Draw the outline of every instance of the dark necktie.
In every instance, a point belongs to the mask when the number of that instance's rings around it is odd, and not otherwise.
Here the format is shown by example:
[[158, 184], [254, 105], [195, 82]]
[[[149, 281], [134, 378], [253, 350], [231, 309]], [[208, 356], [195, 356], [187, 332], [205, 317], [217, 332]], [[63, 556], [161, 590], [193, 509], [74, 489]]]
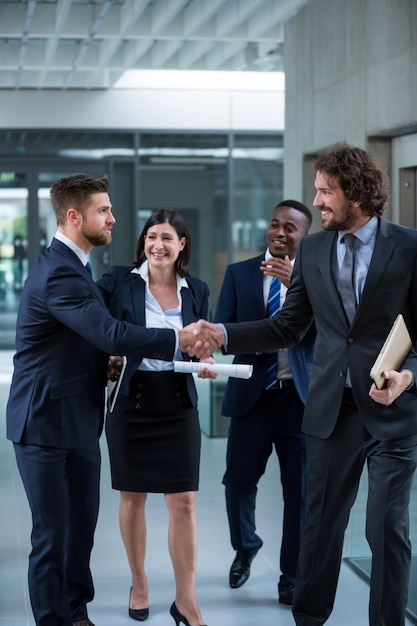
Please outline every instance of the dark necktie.
[[[275, 278], [272, 278], [267, 305], [267, 316], [271, 317], [277, 314], [280, 309], [280, 300], [281, 284], [279, 280]], [[264, 389], [269, 389], [273, 387], [277, 380], [277, 353], [268, 355], [266, 375]]]
[[87, 260], [87, 262], [85, 266], [87, 270], [90, 274], [92, 277], [93, 275], [92, 268], [89, 262]]
[[354, 245], [355, 235], [351, 234], [345, 234], [342, 238], [346, 248], [345, 256], [341, 267], [339, 271], [338, 287], [342, 300], [345, 311], [350, 323], [352, 323], [356, 310], [356, 300], [354, 280]]

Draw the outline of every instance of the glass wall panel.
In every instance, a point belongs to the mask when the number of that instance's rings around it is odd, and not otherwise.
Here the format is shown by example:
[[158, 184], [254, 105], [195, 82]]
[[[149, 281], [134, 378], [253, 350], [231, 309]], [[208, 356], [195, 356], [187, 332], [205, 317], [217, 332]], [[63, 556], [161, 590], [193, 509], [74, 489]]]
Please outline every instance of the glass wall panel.
[[[361, 480], [356, 500], [351, 512], [349, 524], [346, 534], [345, 540], [344, 553], [345, 561], [365, 580], [369, 581], [371, 570], [371, 552], [367, 542], [365, 533], [366, 517], [366, 508], [368, 485], [368, 477], [366, 468], [365, 467]], [[417, 596], [415, 592], [417, 581], [417, 480], [414, 478], [410, 502], [410, 537], [412, 548], [412, 558], [410, 575], [409, 592], [407, 610], [407, 616], [412, 622], [417, 624]]]
[[[3, 252], [4, 291], [15, 294], [14, 301], [28, 270], [36, 261], [40, 252], [48, 245], [55, 231], [55, 219], [49, 202], [49, 189], [54, 179], [80, 172], [109, 177], [111, 185], [110, 194], [117, 222], [111, 247], [92, 250], [91, 259], [95, 276], [99, 277], [109, 264], [129, 264], [133, 260], [136, 239], [146, 219], [152, 211], [162, 207], [174, 208], [183, 214], [192, 237], [191, 273], [207, 282], [210, 288], [210, 318], [213, 314], [226, 267], [231, 262], [257, 254], [265, 245], [265, 228], [272, 209], [282, 197], [282, 173], [283, 151], [282, 134], [249, 134], [189, 132], [168, 132], [57, 130], [14, 130], [0, 131], [0, 163], [4, 162], [3, 169], [14, 169], [23, 173], [21, 194], [26, 194], [25, 217], [17, 217], [23, 225], [22, 236], [13, 243], [13, 260], [7, 244]], [[204, 430], [209, 434], [224, 435], [228, 426], [220, 422], [219, 409], [223, 389], [215, 389], [207, 383], [204, 390], [212, 389], [209, 395], [211, 422]], [[6, 325], [1, 320], [0, 333]], [[0, 271], [0, 300], [2, 288]], [[201, 399], [208, 395], [201, 392]]]
[[218, 267], [217, 255], [225, 256], [227, 248], [228, 217], [227, 206], [227, 167], [228, 159], [227, 134], [177, 134], [142, 134], [140, 143], [139, 182], [138, 234], [149, 215], [158, 208], [169, 208], [177, 210], [184, 218], [189, 229], [192, 241], [192, 250], [190, 268], [191, 274], [209, 283], [211, 295], [211, 311], [214, 307], [217, 296], [218, 277], [215, 275]]
[[130, 157], [134, 156], [133, 143], [133, 132], [111, 132], [66, 130], [54, 131], [37, 129], [35, 130], [14, 130], [0, 131], [0, 157], [27, 159], [37, 158], [70, 159], [87, 159], [100, 160], [112, 157]]
[[283, 164], [284, 154], [282, 134], [264, 135], [238, 135], [234, 137], [232, 169], [233, 173], [232, 186], [233, 192], [232, 231], [231, 235], [232, 239], [233, 261], [237, 261], [252, 257], [264, 250], [266, 246], [265, 239], [265, 232], [272, 210], [283, 198]]
[[[227, 186], [228, 160], [227, 135], [175, 134], [141, 134], [139, 174], [140, 179], [139, 188], [138, 233], [142, 230], [144, 223], [151, 213], [160, 208], [169, 208], [177, 210], [185, 220], [191, 235], [192, 247], [190, 270], [191, 274], [207, 282], [210, 289], [210, 317], [215, 307], [218, 287], [223, 277], [224, 260], [227, 256], [228, 236]], [[225, 435], [216, 427], [221, 420], [215, 387], [208, 380], [203, 383], [196, 379], [199, 396], [199, 410], [201, 429], [210, 436]]]
[[11, 171], [0, 171], [0, 348], [14, 349], [16, 314], [21, 291], [23, 284], [28, 272], [28, 190], [26, 184], [26, 176], [22, 173]]

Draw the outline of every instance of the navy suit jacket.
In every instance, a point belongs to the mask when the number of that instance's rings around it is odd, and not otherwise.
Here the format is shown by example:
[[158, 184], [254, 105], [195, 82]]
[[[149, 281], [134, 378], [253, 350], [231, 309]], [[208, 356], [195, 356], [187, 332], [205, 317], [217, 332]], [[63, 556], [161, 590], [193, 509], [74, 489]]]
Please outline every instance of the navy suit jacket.
[[[260, 269], [261, 262], [265, 257], [261, 255], [254, 258], [227, 266], [214, 317], [214, 322], [241, 322], [253, 320], [263, 320], [266, 316], [263, 288], [264, 276]], [[253, 375], [248, 381], [229, 377], [223, 401], [222, 414], [233, 417], [244, 414], [254, 406], [264, 388], [266, 372], [267, 355], [263, 353], [248, 352], [239, 354], [234, 358], [234, 363], [244, 363], [253, 365]], [[288, 354], [294, 381], [297, 391], [304, 405], [307, 397], [314, 348], [315, 330], [311, 328], [300, 344], [289, 349]]]
[[[368, 432], [377, 440], [388, 440], [417, 434], [417, 397], [415, 392], [404, 392], [388, 407], [373, 401], [369, 396], [371, 368], [397, 315], [402, 312], [414, 343], [417, 331], [417, 231], [379, 219], [377, 237], [361, 299], [351, 326], [347, 319], [332, 270], [333, 257], [337, 236], [337, 231], [322, 231], [303, 238], [298, 249], [291, 284], [283, 307], [277, 316], [265, 320], [238, 324], [225, 324], [228, 335], [228, 349], [231, 353], [279, 348], [296, 344], [304, 334], [314, 316], [317, 333], [310, 387], [303, 420], [303, 432], [316, 437], [326, 438], [332, 433], [338, 418], [343, 396], [348, 364], [351, 376], [353, 394], [361, 417]], [[415, 343], [403, 365], [403, 369], [410, 369], [417, 381], [417, 352]]]
[[175, 348], [175, 334], [173, 330], [147, 330], [112, 318], [94, 281], [75, 253], [61, 241], [53, 239], [50, 247], [42, 254], [26, 280], [21, 297], [17, 319], [14, 369], [7, 409], [7, 437], [16, 442], [66, 448], [84, 447], [90, 445], [101, 434], [104, 412], [104, 393], [107, 377], [108, 354], [138, 355], [172, 360]]
[[[97, 281], [97, 285], [100, 290], [110, 312], [115, 318], [133, 323], [145, 327], [145, 282], [138, 273], [132, 273], [133, 266], [114, 266]], [[181, 289], [182, 307], [182, 317], [184, 326], [201, 319], [207, 319], [209, 291], [206, 283], [198, 279], [190, 277], [186, 279], [189, 287]], [[121, 395], [129, 395], [129, 386], [131, 378], [145, 355], [139, 353], [129, 358], [120, 390]], [[197, 394], [193, 377], [191, 373], [187, 377], [188, 392], [193, 405], [197, 406]], [[183, 352], [183, 360], [190, 360], [189, 356]]]

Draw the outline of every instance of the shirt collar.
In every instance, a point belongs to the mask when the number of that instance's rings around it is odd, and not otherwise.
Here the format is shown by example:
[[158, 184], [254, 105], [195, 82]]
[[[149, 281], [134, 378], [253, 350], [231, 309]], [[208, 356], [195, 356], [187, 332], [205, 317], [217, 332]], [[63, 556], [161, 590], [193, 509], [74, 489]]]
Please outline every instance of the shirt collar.
[[[361, 242], [363, 245], [367, 245], [371, 239], [376, 233], [378, 225], [378, 218], [374, 215], [370, 220], [353, 233]], [[339, 244], [345, 233], [344, 231], [338, 231], [338, 242]]]
[[[270, 251], [269, 247], [268, 247], [265, 254], [265, 260], [273, 256]], [[295, 260], [295, 256], [294, 258], [290, 260], [291, 264], [294, 265]]]
[[[145, 260], [140, 267], [136, 268], [136, 267], [131, 270], [131, 273], [139, 274], [148, 286], [149, 284], [149, 273], [148, 262], [149, 261]], [[177, 287], [177, 291], [184, 287], [188, 288], [188, 284], [185, 278], [176, 273]]]
[[65, 235], [65, 234], [58, 230], [55, 234], [55, 238], [63, 243], [73, 251], [80, 260], [83, 265], [85, 266], [88, 260], [88, 255], [72, 240]]

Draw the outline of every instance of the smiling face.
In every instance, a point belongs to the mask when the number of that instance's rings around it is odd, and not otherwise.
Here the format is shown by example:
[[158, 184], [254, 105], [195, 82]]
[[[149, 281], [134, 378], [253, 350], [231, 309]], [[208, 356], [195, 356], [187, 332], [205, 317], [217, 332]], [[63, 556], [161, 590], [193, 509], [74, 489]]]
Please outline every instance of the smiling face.
[[294, 259], [300, 240], [308, 233], [309, 225], [306, 215], [294, 208], [285, 206], [280, 206], [274, 209], [266, 234], [267, 243], [272, 256], [283, 258], [288, 255], [290, 259]]
[[338, 230], [348, 232], [353, 232], [369, 220], [369, 216], [364, 215], [361, 209], [360, 202], [353, 202], [348, 200], [339, 185], [337, 179], [329, 177], [318, 170], [315, 181], [316, 195], [312, 204], [321, 211], [322, 221], [322, 228], [325, 230]]
[[144, 248], [144, 252], [149, 264], [150, 268], [160, 268], [173, 267], [180, 253], [184, 248], [186, 241], [185, 237], [179, 238], [175, 228], [167, 223], [156, 224], [150, 227], [145, 235]]

